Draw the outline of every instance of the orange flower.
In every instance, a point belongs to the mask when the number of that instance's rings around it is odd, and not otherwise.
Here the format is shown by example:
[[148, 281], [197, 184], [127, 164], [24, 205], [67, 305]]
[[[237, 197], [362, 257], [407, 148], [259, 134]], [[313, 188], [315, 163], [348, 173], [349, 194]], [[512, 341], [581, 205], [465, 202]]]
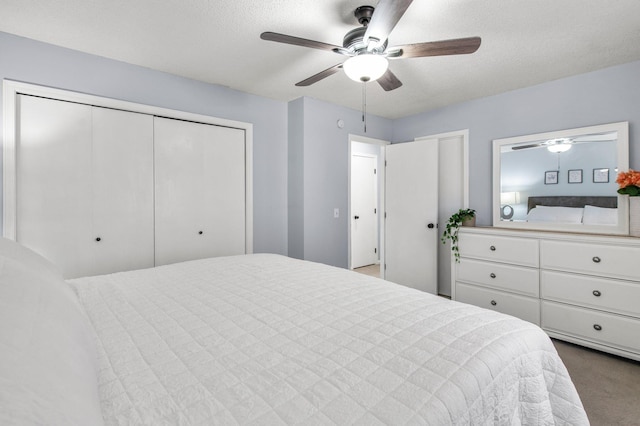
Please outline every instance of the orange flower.
[[620, 172], [617, 177], [616, 182], [619, 186], [618, 193], [623, 194], [627, 194], [633, 196], [638, 196], [640, 193], [640, 171], [629, 170], [628, 172]]

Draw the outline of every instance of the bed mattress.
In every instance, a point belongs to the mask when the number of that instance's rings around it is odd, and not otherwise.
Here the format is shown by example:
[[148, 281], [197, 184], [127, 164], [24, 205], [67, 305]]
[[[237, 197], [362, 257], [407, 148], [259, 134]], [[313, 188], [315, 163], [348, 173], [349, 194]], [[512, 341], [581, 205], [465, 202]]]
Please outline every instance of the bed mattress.
[[96, 331], [99, 359], [99, 391], [105, 424], [191, 425], [232, 424], [304, 425], [387, 424], [479, 425], [492, 424], [588, 424], [580, 399], [549, 338], [537, 326], [505, 315], [456, 302], [338, 268], [275, 255], [261, 254], [193, 261], [143, 270], [69, 280]]

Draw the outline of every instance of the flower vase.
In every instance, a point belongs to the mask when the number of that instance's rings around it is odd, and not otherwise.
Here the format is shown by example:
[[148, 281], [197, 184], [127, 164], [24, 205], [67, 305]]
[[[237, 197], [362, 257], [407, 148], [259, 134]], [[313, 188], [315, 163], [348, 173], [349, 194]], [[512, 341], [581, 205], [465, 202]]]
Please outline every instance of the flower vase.
[[640, 196], [629, 196], [629, 235], [636, 237], [640, 237]]

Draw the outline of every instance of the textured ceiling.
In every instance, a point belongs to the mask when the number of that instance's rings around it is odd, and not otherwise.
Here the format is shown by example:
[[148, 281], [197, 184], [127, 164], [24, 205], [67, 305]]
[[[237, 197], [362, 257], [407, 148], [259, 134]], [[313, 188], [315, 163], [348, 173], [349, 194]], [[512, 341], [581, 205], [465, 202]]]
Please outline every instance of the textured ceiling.
[[[6, 32], [114, 59], [283, 101], [308, 96], [357, 109], [361, 107], [361, 85], [350, 80], [341, 72], [308, 87], [294, 87], [295, 83], [342, 61], [344, 57], [329, 52], [260, 40], [259, 34], [269, 30], [341, 46], [343, 34], [358, 25], [352, 13], [357, 6], [378, 2], [361, 0], [186, 0], [0, 0], [0, 31]], [[476, 53], [469, 55], [392, 60], [390, 68], [405, 85], [395, 91], [385, 92], [376, 84], [369, 84], [367, 92], [367, 111], [391, 119], [461, 102], [640, 59], [640, 0], [415, 0], [391, 34], [389, 44], [396, 45], [480, 35], [482, 44]]]

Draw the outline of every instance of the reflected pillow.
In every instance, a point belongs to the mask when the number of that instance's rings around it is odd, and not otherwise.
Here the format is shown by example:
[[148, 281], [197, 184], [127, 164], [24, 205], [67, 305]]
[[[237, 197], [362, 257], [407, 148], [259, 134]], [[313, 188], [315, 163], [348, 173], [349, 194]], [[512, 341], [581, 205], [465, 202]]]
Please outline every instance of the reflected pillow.
[[618, 213], [617, 208], [605, 208], [587, 205], [586, 205], [584, 209], [583, 222], [586, 225], [606, 225], [613, 226], [617, 225]]
[[581, 224], [583, 217], [583, 208], [564, 207], [546, 206], [537, 206], [530, 210], [527, 216], [527, 222], [548, 222], [574, 224]]

